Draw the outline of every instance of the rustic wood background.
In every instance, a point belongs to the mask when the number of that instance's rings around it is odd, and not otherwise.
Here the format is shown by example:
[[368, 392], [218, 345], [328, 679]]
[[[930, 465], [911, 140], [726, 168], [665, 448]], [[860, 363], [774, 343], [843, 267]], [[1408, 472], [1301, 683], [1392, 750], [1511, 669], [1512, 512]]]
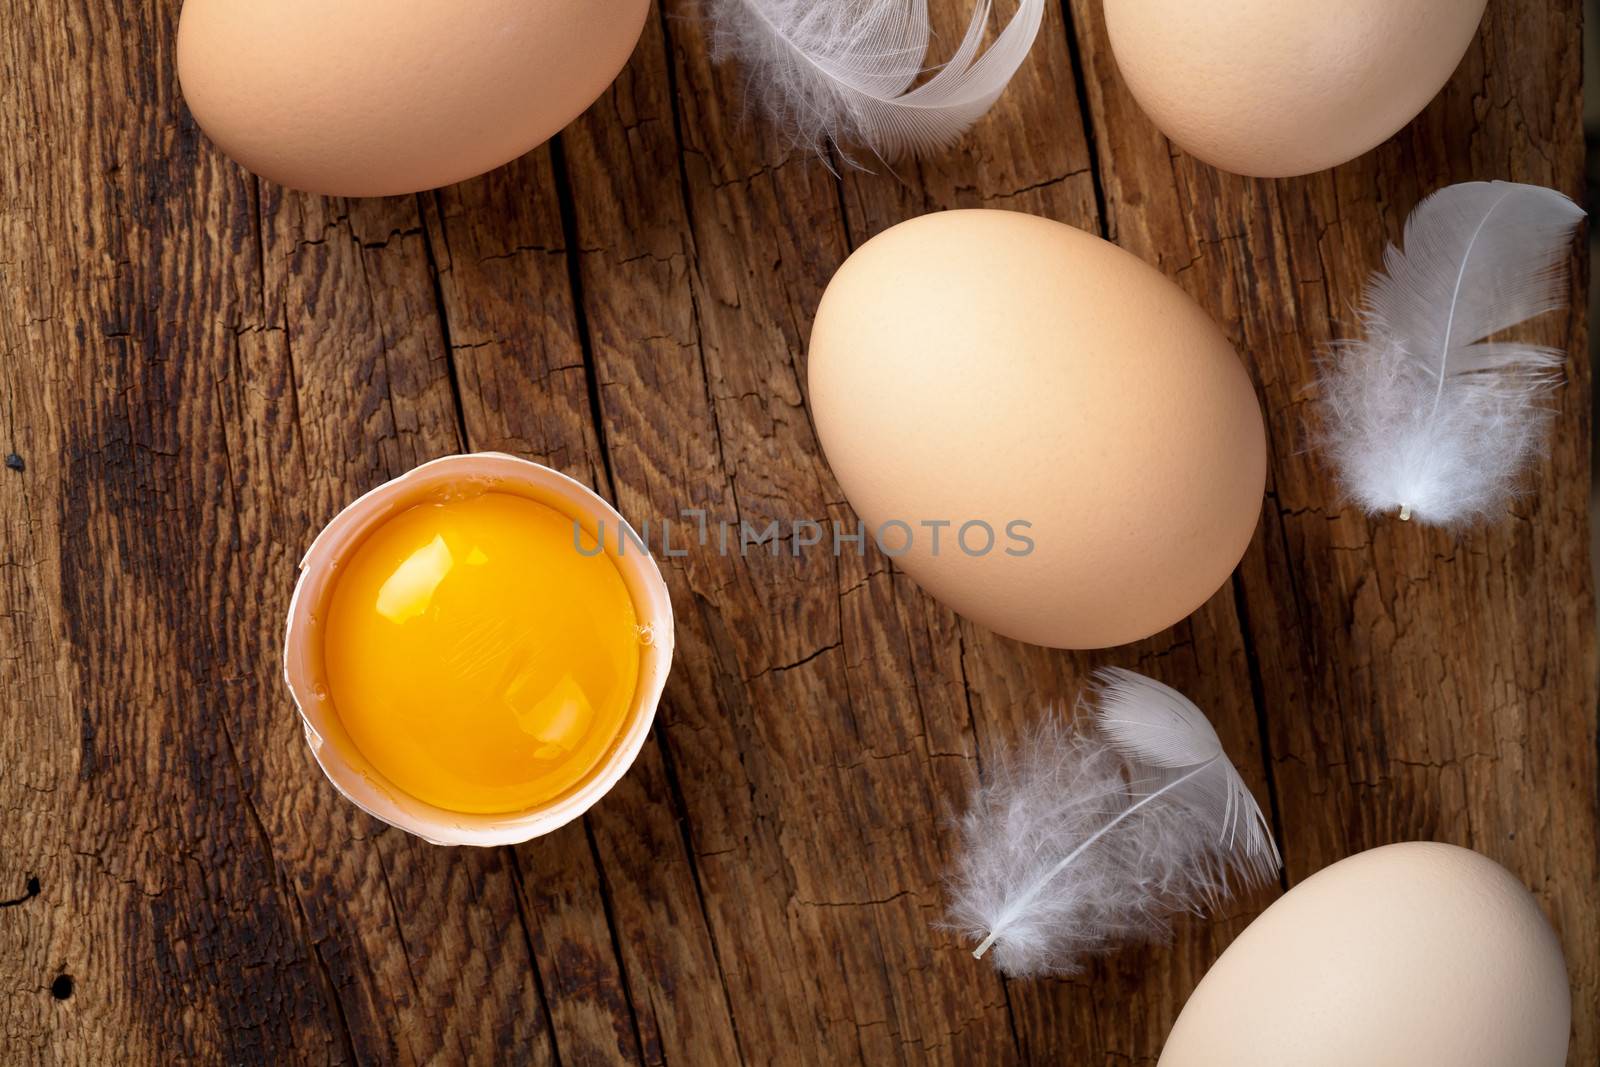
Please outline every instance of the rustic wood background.
[[[1476, 847], [1521, 875], [1563, 936], [1574, 987], [1573, 1065], [1600, 1063], [1595, 604], [1587, 556], [1590, 374], [1581, 315], [1551, 316], [1539, 332], [1572, 355], [1551, 457], [1507, 523], [1458, 536], [1362, 517], [1341, 504], [1307, 445], [1316, 351], [1349, 319], [1363, 280], [1421, 195], [1456, 179], [1508, 177], [1581, 193], [1579, 0], [1492, 0], [1484, 30], [1447, 90], [1409, 131], [1331, 174], [1274, 183], [1225, 176], [1173, 149], [1137, 110], [1115, 72], [1096, 0], [1053, 8], [1034, 54], [996, 110], [959, 148], [894, 175], [831, 171], [779, 144], [742, 111], [739, 74], [713, 66], [689, 0], [667, 0], [614, 89], [556, 141], [504, 170], [449, 190], [383, 201], [326, 201], [258, 183], [206, 143], [182, 105], [173, 68], [178, 0], [0, 0], [0, 453], [0, 675], [0, 1056], [6, 1063], [529, 1062], [558, 1064], [987, 1063], [1151, 1064], [1190, 989], [1275, 890], [1181, 929], [1174, 945], [1124, 951], [1074, 981], [1004, 982], [936, 927], [952, 837], [946, 822], [994, 750], [1101, 664], [1128, 664], [1182, 688], [1208, 709], [1279, 829], [1290, 885], [1350, 853], [1387, 842], [1431, 838]], [[1054, 653], [999, 639], [941, 609], [880, 557], [723, 558], [708, 550], [665, 563], [680, 619], [678, 659], [655, 737], [630, 775], [589, 817], [551, 838], [495, 851], [440, 850], [378, 825], [341, 800], [313, 766], [279, 673], [280, 630], [300, 553], [323, 523], [357, 494], [425, 459], [464, 449], [506, 449], [589, 482], [636, 519], [704, 507], [714, 520], [850, 516], [819, 452], [804, 401], [808, 320], [833, 269], [870, 234], [926, 210], [978, 205], [1033, 211], [1104, 234], [1159, 266], [1220, 320], [1248, 361], [1269, 419], [1273, 466], [1262, 526], [1234, 581], [1189, 621], [1140, 645], [1095, 656]], [[936, 0], [941, 27], [958, 28], [969, 0]]]

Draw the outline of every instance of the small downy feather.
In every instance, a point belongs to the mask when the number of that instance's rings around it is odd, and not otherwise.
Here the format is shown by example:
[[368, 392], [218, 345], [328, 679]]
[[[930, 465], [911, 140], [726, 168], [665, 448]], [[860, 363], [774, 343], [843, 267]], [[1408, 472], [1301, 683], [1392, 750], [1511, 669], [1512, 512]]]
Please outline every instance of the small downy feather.
[[954, 142], [990, 108], [1028, 55], [1042, 23], [1046, 0], [1021, 0], [1017, 12], [987, 50], [981, 48], [993, 0], [979, 0], [968, 29], [953, 56], [924, 83], [911, 87], [925, 68], [931, 33], [926, 0], [706, 0], [711, 15], [713, 53], [718, 61], [734, 59], [745, 69], [746, 91], [796, 144], [822, 153], [828, 145], [858, 145], [885, 159], [932, 151]]
[[1559, 384], [1564, 354], [1554, 349], [1487, 338], [1566, 304], [1566, 261], [1572, 236], [1584, 212], [1565, 196], [1542, 187], [1500, 182], [1448, 186], [1420, 203], [1407, 222], [1404, 251], [1389, 247], [1383, 268], [1369, 283], [1362, 315], [1366, 338], [1337, 345], [1321, 382], [1328, 420], [1323, 443], [1349, 495], [1370, 514], [1398, 512], [1400, 519], [1454, 526], [1502, 513], [1541, 450], [1550, 413], [1546, 399]]
[[1168, 934], [1172, 914], [1211, 910], [1237, 886], [1252, 887], [1271, 881], [1282, 864], [1269, 826], [1203, 713], [1180, 693], [1151, 679], [1122, 669], [1099, 671], [1094, 706], [1074, 727], [1050, 714], [1020, 750], [1007, 754], [976, 793], [961, 823], [962, 853], [951, 879], [950, 924], [976, 942], [975, 956], [989, 955], [1001, 973], [1024, 977], [1077, 974], [1087, 956], [1106, 952], [1119, 942], [1159, 940]]

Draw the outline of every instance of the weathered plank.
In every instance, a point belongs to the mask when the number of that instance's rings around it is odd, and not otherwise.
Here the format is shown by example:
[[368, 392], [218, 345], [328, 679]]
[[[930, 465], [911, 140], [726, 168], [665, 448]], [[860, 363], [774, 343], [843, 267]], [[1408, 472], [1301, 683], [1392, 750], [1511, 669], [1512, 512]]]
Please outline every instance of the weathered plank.
[[[707, 1035], [729, 1036], [722, 991], [678, 819], [677, 807], [657, 743], [650, 744], [633, 772], [585, 822], [560, 834], [584, 853], [581, 860], [543, 840], [518, 847], [523, 893], [535, 906], [535, 939], [562, 1063], [675, 1062], [691, 1059], [697, 1048], [717, 1046]], [[470, 448], [516, 452], [562, 470], [610, 495], [609, 461], [595, 420], [588, 307], [574, 300], [571, 281], [579, 256], [563, 212], [565, 171], [542, 152], [493, 175], [438, 194], [430, 228]], [[634, 83], [630, 72], [614, 94]]]
[[[937, 888], [924, 863], [936, 824], [913, 707], [891, 697], [911, 689], [903, 645], [887, 640], [866, 648], [849, 640], [851, 564], [823, 554], [718, 554], [714, 543], [668, 565], [680, 619], [677, 672], [665, 711], [669, 745], [689, 817], [690, 837], [740, 1049], [749, 1062], [918, 1059], [963, 1015], [995, 1001], [931, 963], [926, 924], [937, 908]], [[669, 5], [663, 24], [671, 59], [647, 43], [634, 65], [650, 95], [615, 93], [568, 135], [586, 297], [619, 502], [635, 518], [675, 517], [681, 509], [704, 509], [711, 524], [844, 518], [803, 409], [803, 368], [797, 358], [819, 289], [845, 252], [836, 182], [815, 160], [791, 157], [741, 120], [734, 73], [710, 68], [700, 26]], [[976, 1036], [993, 1042], [992, 1025]]]
[[[985, 753], [1015, 743], [1043, 710], [1070, 708], [1095, 667], [1115, 663], [1143, 670], [1191, 694], [1212, 714], [1229, 749], [1261, 797], [1266, 798], [1256, 709], [1247, 668], [1246, 641], [1236, 617], [1232, 587], [1224, 588], [1191, 619], [1148, 641], [1115, 652], [1091, 654], [1052, 653], [1000, 638], [951, 615], [897, 575], [901, 598], [914, 601], [917, 613], [928, 620], [928, 639], [940, 671], [964, 680], [976, 736], [976, 759], [945, 778], [942, 801], [958, 808]], [[851, 235], [856, 244], [895, 223], [933, 209], [988, 207], [1033, 212], [1102, 234], [1094, 152], [1074, 63], [1074, 41], [1057, 10], [1051, 10], [1032, 58], [990, 116], [956, 150], [893, 175], [843, 172]], [[1270, 897], [1265, 892], [1216, 924], [1184, 924], [1171, 946], [1129, 950], [1073, 981], [1007, 983], [1019, 1055], [1025, 1062], [1152, 1060], [1189, 992], [1224, 945]], [[969, 4], [946, 2], [935, 5], [936, 23], [950, 40], [970, 16]], [[1051, 136], [1018, 136], [1039, 115], [1050, 115]], [[975, 966], [953, 951], [953, 965]]]
[[[1375, 152], [1326, 174], [1275, 183], [1225, 176], [1171, 149], [1138, 112], [1111, 63], [1097, 2], [1073, 0], [1098, 138], [1111, 232], [1121, 243], [1164, 267], [1225, 325], [1251, 364], [1270, 419], [1271, 481], [1263, 526], [1240, 572], [1241, 603], [1252, 636], [1291, 883], [1351, 853], [1394, 841], [1432, 838], [1473, 847], [1509, 866], [1534, 891], [1561, 933], [1574, 985], [1574, 1065], [1600, 1059], [1600, 911], [1595, 902], [1597, 835], [1595, 608], [1588, 554], [1591, 377], [1581, 313], [1550, 316], [1528, 334], [1570, 354], [1549, 458], [1531, 480], [1531, 492], [1505, 523], [1455, 534], [1364, 517], [1344, 504], [1313, 450], [1316, 361], [1329, 342], [1350, 330], [1365, 279], [1420, 197], [1455, 180], [1508, 179], [1544, 184], [1581, 196], [1580, 3], [1491, 0], [1482, 33], [1448, 87], [1416, 123]], [[1572, 306], [1582, 308], [1587, 276], [1576, 248]]]
[[72, 974], [71, 999], [8, 998], [6, 1047], [46, 1062], [426, 1061], [490, 1048], [550, 1059], [552, 1030], [520, 919], [510, 853], [443, 852], [379, 827], [344, 805], [313, 769], [277, 677], [281, 620], [305, 538], [356, 492], [462, 443], [430, 263], [416, 204], [408, 200], [349, 204], [267, 193], [203, 143], [178, 102], [170, 49], [176, 3], [136, 14], [85, 4], [53, 20], [8, 17], [30, 108], [5, 110], [8, 140], [23, 147], [5, 196], [7, 290], [28, 303], [4, 321], [8, 376], [9, 434], [28, 427], [26, 507], [53, 517], [25, 525], [25, 583], [8, 618], [30, 626], [12, 646], [41, 650], [8, 696], [7, 806], [14, 768], [32, 768], [40, 797], [6, 825], [6, 871], [38, 878], [40, 893], [5, 917], [7, 975], [19, 990]]

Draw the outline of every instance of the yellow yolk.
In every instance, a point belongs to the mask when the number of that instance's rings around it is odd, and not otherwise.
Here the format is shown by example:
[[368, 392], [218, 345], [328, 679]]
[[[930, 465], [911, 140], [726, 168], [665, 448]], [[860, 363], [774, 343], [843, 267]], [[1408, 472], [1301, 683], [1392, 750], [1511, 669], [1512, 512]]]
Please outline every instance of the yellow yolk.
[[598, 764], [622, 729], [639, 678], [641, 641], [633, 603], [612, 558], [587, 533], [575, 544], [573, 520], [550, 507], [515, 495], [491, 492], [468, 499], [417, 505], [381, 524], [342, 563], [327, 615], [323, 658], [331, 699], [347, 732], [366, 759], [397, 787], [436, 806], [465, 813], [511, 813], [549, 802], [581, 781]]

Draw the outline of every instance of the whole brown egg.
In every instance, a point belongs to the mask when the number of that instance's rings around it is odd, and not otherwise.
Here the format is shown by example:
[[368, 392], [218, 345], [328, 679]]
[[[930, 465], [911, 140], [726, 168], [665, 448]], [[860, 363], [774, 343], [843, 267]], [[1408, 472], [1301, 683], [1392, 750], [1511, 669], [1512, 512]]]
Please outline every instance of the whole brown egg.
[[1136, 641], [1181, 621], [1223, 586], [1253, 537], [1266, 483], [1265, 431], [1254, 389], [1237, 354], [1203, 309], [1153, 267], [1095, 236], [1043, 218], [996, 210], [962, 210], [923, 216], [887, 230], [861, 247], [838, 269], [821, 302], [809, 347], [810, 402], [821, 444], [846, 495], [886, 554], [927, 591], [961, 614], [1004, 635], [1045, 646], [1092, 649]]
[[1448, 81], [1472, 42], [1486, 7], [1485, 0], [1141, 0], [1106, 0], [1104, 17], [1118, 67], [1137, 101], [1167, 136], [1190, 153], [1222, 169], [1250, 176], [1283, 177], [1320, 171], [1354, 159], [1388, 139], [1419, 114]]
[[616, 78], [639, 39], [649, 0], [190, 0], [182, 10], [178, 38], [178, 69], [186, 102], [202, 128], [223, 151], [255, 173], [289, 187], [328, 195], [371, 196], [409, 193], [464, 180], [502, 165], [542, 144], [594, 102]]

